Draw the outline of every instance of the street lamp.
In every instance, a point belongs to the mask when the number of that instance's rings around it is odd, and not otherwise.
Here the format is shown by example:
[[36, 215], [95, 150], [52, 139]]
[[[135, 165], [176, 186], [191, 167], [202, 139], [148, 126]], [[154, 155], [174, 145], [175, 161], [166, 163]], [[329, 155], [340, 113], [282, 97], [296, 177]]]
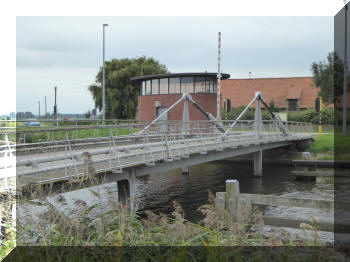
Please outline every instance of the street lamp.
[[343, 131], [342, 129], [343, 136], [346, 136], [347, 130], [347, 76], [348, 72], [347, 63], [347, 10], [348, 12], [347, 0], [344, 0], [345, 10], [345, 30], [344, 49], [344, 73], [343, 92]]
[[105, 122], [105, 89], [105, 27], [109, 25], [107, 24], [103, 24], [103, 66], [102, 83], [102, 110], [103, 116], [102, 114], [103, 125]]

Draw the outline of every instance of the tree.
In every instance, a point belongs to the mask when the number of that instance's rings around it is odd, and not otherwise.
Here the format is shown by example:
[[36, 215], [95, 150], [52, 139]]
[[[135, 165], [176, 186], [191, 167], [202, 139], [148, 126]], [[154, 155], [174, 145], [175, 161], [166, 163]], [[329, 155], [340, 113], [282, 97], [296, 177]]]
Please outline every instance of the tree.
[[33, 112], [17, 112], [16, 115], [16, 119], [26, 119], [35, 118], [35, 116], [31, 113]]
[[[129, 59], [113, 59], [105, 63], [105, 67], [106, 113], [105, 111], [106, 118], [113, 118], [126, 119], [135, 117], [138, 96], [140, 91], [138, 86], [131, 83], [130, 78], [142, 75], [168, 73], [166, 66], [159, 63], [156, 59], [144, 57]], [[92, 95], [95, 103], [95, 107], [102, 111], [102, 68], [100, 68], [95, 81], [96, 83], [89, 86], [88, 88]]]
[[269, 105], [270, 110], [273, 112], [279, 112], [280, 110], [280, 108], [275, 106], [275, 103], [273, 99], [271, 99]]
[[313, 80], [315, 85], [320, 88], [319, 96], [321, 97], [323, 102], [327, 104], [331, 104], [331, 103], [335, 104], [339, 98], [343, 95], [343, 89], [344, 67], [343, 62], [335, 52], [330, 52], [327, 57], [327, 61], [321, 61], [317, 63], [316, 62], [312, 63], [311, 67], [311, 71], [313, 74]]
[[94, 119], [95, 119], [97, 111], [95, 107], [94, 109], [91, 110], [91, 114], [92, 114]]
[[90, 119], [91, 115], [90, 111], [88, 110], [85, 114], [85, 118]]

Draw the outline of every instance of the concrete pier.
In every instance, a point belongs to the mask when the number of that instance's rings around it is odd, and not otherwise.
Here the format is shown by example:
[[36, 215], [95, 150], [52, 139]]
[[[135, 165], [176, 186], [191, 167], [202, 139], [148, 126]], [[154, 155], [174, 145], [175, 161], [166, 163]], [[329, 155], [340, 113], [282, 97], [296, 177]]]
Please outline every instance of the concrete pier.
[[262, 175], [262, 150], [261, 150], [257, 152], [254, 152], [254, 176], [258, 176], [261, 177]]

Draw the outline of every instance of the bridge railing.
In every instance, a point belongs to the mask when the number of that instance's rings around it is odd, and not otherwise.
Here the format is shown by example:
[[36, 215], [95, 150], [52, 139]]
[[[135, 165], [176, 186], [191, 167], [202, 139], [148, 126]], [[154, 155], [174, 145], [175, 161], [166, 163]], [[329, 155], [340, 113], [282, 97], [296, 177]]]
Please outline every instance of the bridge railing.
[[[12, 127], [0, 128], [0, 134], [7, 134], [10, 142], [17, 143], [18, 145], [32, 143], [45, 143], [57, 141], [65, 141], [67, 136], [69, 140], [74, 140], [95, 138], [107, 138], [111, 136], [137, 136], [139, 131], [148, 126], [147, 135], [159, 136], [164, 133], [171, 134], [213, 136], [221, 133], [217, 126], [222, 126], [225, 131], [234, 121], [230, 120], [212, 121], [207, 120], [199, 121], [159, 121], [153, 124], [145, 121], [128, 120], [131, 122], [122, 122], [116, 125], [83, 125], [67, 126], [19, 127]], [[264, 120], [258, 123], [253, 120], [239, 120], [229, 131], [233, 134], [239, 133], [246, 134], [253, 133], [259, 130], [264, 134], [269, 133], [282, 134], [276, 120]], [[287, 129], [291, 133], [309, 133], [313, 132], [311, 123], [291, 122], [287, 122], [283, 122]], [[0, 143], [0, 150], [3, 147]]]
[[16, 159], [13, 150], [13, 146], [9, 140], [9, 139], [8, 135], [4, 134], [0, 135], [0, 142], [1, 140], [0, 147], [0, 192], [14, 188], [16, 184]]
[[[287, 137], [276, 121], [261, 121], [257, 127], [257, 122], [250, 120], [240, 120], [232, 129], [223, 140], [219, 125], [213, 121], [160, 121], [151, 125], [139, 135], [137, 131], [131, 134], [121, 135], [115, 135], [121, 126], [101, 126], [99, 130], [106, 129], [107, 135], [103, 137], [97, 137], [81, 139], [74, 139], [74, 136], [67, 136], [64, 140], [35, 143], [17, 144], [15, 148], [9, 143], [2, 146], [2, 150], [8, 150], [6, 155], [0, 156], [4, 158], [9, 156], [9, 152], [14, 149], [17, 157], [15, 165], [18, 176], [17, 183], [27, 183], [34, 176], [45, 172], [45, 180], [50, 178], [77, 176], [85, 171], [86, 162], [93, 163], [98, 171], [108, 170], [117, 170], [121, 171], [127, 166], [138, 164], [152, 165], [160, 159], [170, 161], [188, 157], [195, 153], [205, 154], [211, 150], [223, 151], [225, 149], [279, 142], [294, 139], [293, 137]], [[221, 121], [220, 125], [226, 128], [233, 121]], [[35, 134], [43, 130], [28, 130], [29, 134]], [[70, 131], [72, 130], [60, 128], [52, 132]], [[79, 127], [74, 131], [85, 132], [86, 128]], [[136, 126], [122, 125], [130, 130]], [[0, 163], [0, 169], [9, 168]], [[138, 125], [138, 131], [146, 125]], [[296, 137], [297, 140], [304, 137]]]
[[[9, 127], [7, 128], [15, 127], [19, 128], [24, 127], [38, 128], [43, 127], [53, 127], [74, 126], [97, 125], [111, 125], [126, 124], [149, 123], [153, 120], [147, 120], [125, 119], [106, 119], [103, 124], [102, 119], [56, 119], [58, 120], [52, 119], [27, 119], [25, 120], [0, 120], [0, 128], [4, 128]], [[35, 123], [34, 125], [30, 125], [30, 123]], [[41, 124], [38, 127], [37, 124]]]
[[312, 123], [306, 122], [295, 122], [287, 121], [283, 123], [288, 127], [289, 132], [300, 133], [312, 133], [314, 132], [313, 128]]

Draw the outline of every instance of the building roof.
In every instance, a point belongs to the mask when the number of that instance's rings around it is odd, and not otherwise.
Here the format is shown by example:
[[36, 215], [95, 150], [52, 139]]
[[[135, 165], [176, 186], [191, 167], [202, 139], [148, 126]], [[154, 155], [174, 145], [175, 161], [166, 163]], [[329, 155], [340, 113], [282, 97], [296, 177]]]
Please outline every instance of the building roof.
[[296, 87], [294, 88], [290, 88], [288, 91], [286, 99], [300, 99], [301, 97], [302, 92], [302, 88], [300, 87]]
[[273, 99], [275, 106], [282, 108], [288, 108], [287, 99], [300, 99], [299, 108], [314, 108], [315, 104], [315, 99], [318, 97], [319, 89], [314, 85], [312, 77], [287, 77], [283, 78], [264, 78], [242, 79], [228, 79], [221, 81], [221, 87], [222, 99], [231, 99], [231, 107], [235, 107], [247, 105], [253, 98], [256, 91], [260, 91], [268, 104]]
[[[178, 77], [182, 77], [201, 76], [206, 76], [217, 77], [217, 73], [207, 72], [193, 72], [191, 73], [176, 73], [160, 74], [148, 75], [135, 77], [131, 78], [131, 81], [137, 81], [148, 80], [158, 78]], [[222, 75], [221, 79], [226, 79], [230, 77], [230, 75], [225, 73], [222, 73]]]

